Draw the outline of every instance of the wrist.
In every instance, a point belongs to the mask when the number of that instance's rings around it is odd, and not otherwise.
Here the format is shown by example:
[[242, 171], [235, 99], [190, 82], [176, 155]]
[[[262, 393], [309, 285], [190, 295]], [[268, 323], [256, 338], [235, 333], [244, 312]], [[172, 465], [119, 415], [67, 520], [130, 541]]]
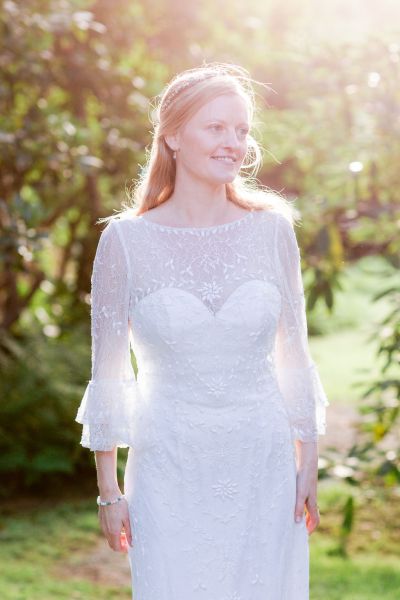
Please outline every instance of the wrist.
[[112, 500], [116, 498], [118, 496], [122, 495], [122, 493], [118, 485], [114, 485], [116, 486], [106, 487], [100, 486], [98, 487], [99, 493], [100, 498], [103, 500]]
[[297, 466], [297, 473], [309, 473], [307, 474], [314, 473], [318, 473], [318, 463], [316, 462], [299, 462]]
[[99, 492], [101, 498], [106, 500], [114, 498], [121, 493], [118, 481], [117, 472], [117, 451], [115, 447], [112, 451], [96, 452], [97, 483]]
[[126, 497], [122, 494], [117, 496], [114, 499], [110, 500], [105, 500], [100, 497], [102, 496], [97, 496], [97, 502], [98, 506], [108, 506], [112, 505], [117, 504], [125, 498]]

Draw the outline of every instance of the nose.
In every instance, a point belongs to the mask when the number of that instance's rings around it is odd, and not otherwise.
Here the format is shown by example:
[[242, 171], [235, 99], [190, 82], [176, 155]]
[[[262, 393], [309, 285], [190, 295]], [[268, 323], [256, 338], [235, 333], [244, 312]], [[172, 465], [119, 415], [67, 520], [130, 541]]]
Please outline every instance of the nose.
[[227, 128], [225, 132], [224, 141], [223, 145], [227, 148], [238, 148], [240, 145], [240, 139], [239, 139], [235, 128]]

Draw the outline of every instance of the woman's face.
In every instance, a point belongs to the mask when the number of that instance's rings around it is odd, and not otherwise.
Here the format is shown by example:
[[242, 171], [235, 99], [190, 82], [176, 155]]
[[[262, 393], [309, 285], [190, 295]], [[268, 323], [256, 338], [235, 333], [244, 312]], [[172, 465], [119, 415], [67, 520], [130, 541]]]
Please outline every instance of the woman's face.
[[245, 100], [238, 94], [226, 94], [219, 96], [203, 105], [198, 111], [182, 128], [177, 134], [175, 148], [179, 148], [176, 158], [177, 162], [177, 170], [182, 168], [196, 178], [200, 178], [212, 184], [221, 184], [233, 181], [241, 166], [248, 148], [247, 138], [250, 126], [248, 108]]

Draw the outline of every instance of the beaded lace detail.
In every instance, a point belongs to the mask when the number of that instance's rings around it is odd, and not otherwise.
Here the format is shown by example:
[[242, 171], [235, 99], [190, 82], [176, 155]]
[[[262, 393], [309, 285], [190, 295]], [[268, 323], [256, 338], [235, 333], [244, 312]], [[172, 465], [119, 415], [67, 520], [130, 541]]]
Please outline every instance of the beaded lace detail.
[[244, 221], [253, 217], [254, 215], [253, 211], [248, 211], [248, 214], [245, 216], [230, 222], [225, 223], [212, 226], [196, 227], [182, 227], [178, 226], [162, 225], [152, 221], [142, 215], [136, 218], [141, 220], [157, 229], [165, 231], [169, 230], [197, 232], [210, 232], [220, 230], [226, 230], [239, 225]]
[[[123, 484], [133, 533], [133, 548], [129, 549], [134, 600], [308, 600], [308, 536], [304, 516], [300, 524], [295, 524], [296, 472], [294, 440], [315, 441], [325, 430], [325, 408], [328, 403], [309, 350], [299, 251], [293, 226], [280, 214], [262, 209], [232, 223], [202, 228], [182, 228], [160, 225], [128, 213], [108, 224], [102, 233], [93, 266], [92, 287], [92, 375], [75, 419], [83, 425], [81, 444], [94, 451], [130, 446]], [[136, 379], [131, 362], [130, 348], [134, 351], [138, 369]]]
[[294, 230], [284, 216], [273, 211], [256, 210], [235, 221], [208, 227], [178, 227], [162, 225], [128, 213], [107, 225], [101, 236], [93, 267], [92, 284], [92, 375], [77, 415], [77, 421], [84, 424], [81, 443], [95, 451], [133, 445], [143, 402], [131, 364], [130, 345], [135, 353], [139, 378], [150, 389], [157, 382], [161, 389], [189, 391], [200, 403], [219, 404], [232, 401], [232, 390], [244, 389], [251, 393], [269, 386], [271, 391], [277, 385], [295, 437], [304, 441], [312, 441], [325, 431], [325, 408], [328, 402], [308, 346], [304, 296], [300, 265], [300, 254]]

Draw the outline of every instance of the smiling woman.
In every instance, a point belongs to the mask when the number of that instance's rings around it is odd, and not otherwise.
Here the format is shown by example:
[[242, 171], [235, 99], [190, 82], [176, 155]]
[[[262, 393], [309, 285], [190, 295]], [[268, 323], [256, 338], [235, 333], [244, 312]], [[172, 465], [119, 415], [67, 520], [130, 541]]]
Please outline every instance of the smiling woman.
[[[197, 223], [203, 218], [202, 214], [210, 215], [207, 219], [218, 220], [221, 211], [228, 213], [236, 207], [226, 198], [225, 185], [234, 179], [240, 169], [248, 150], [249, 109], [246, 100], [236, 92], [221, 94], [207, 102], [173, 134], [165, 134], [165, 142], [172, 151], [176, 162], [176, 174], [174, 191], [166, 202], [171, 213], [175, 211], [188, 219], [190, 218]], [[187, 203], [184, 198], [188, 195], [192, 198]]]
[[[147, 168], [143, 170], [132, 192], [133, 207], [137, 215], [152, 210], [152, 218], [189, 226], [193, 224], [212, 224], [226, 220], [228, 216], [240, 216], [240, 209], [250, 210], [255, 208], [276, 209], [290, 220], [294, 220], [294, 215], [289, 202], [277, 193], [260, 184], [255, 185], [253, 177], [262, 165], [262, 155], [261, 148], [251, 132], [256, 108], [253, 81], [247, 71], [240, 66], [221, 63], [212, 63], [201, 67], [187, 70], [176, 76], [159, 96], [159, 103], [153, 110], [154, 137]], [[225, 162], [221, 170], [209, 169], [219, 156], [222, 161], [232, 160], [227, 170]], [[262, 82], [256, 82], [268, 90], [268, 85]], [[191, 198], [191, 202], [185, 202], [185, 198]], [[131, 209], [130, 205], [125, 205], [125, 209]]]
[[[82, 444], [96, 452], [101, 527], [112, 549], [129, 551], [133, 600], [308, 600], [309, 590], [309, 559], [308, 536], [319, 524], [317, 501], [317, 439], [325, 430], [325, 408], [328, 403], [308, 346], [306, 317], [299, 251], [288, 204], [279, 197], [248, 187], [240, 175], [252, 148], [259, 149], [250, 134], [253, 112], [252, 97], [240, 78], [245, 75], [239, 67], [212, 65], [181, 74], [166, 90], [159, 105], [156, 133], [147, 169], [136, 191], [137, 210], [127, 208], [109, 221], [100, 238], [93, 269], [92, 286], [92, 375], [76, 419], [83, 424]], [[122, 495], [115, 474], [117, 447], [129, 447]], [[130, 360], [130, 348], [134, 349], [139, 373], [136, 379]], [[123, 546], [122, 529], [130, 547]]]

